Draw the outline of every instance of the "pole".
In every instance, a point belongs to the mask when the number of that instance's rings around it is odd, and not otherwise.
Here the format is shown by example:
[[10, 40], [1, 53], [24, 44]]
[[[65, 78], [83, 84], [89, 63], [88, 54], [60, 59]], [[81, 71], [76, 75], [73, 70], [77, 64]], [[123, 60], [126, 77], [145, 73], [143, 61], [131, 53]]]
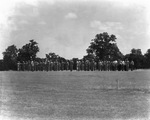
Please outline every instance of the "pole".
[[119, 81], [120, 80], [116, 79], [116, 89], [119, 90]]

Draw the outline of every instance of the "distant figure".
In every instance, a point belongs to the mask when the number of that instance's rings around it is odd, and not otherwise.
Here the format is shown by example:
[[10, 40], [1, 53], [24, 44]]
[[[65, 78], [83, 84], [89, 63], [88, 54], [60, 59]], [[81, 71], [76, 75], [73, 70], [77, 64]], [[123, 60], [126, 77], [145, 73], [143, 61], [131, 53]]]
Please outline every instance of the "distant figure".
[[121, 70], [124, 71], [125, 69], [125, 61], [124, 60], [120, 63], [122, 63], [122, 67]]
[[[112, 64], [113, 66], [113, 71], [119, 70], [117, 69], [118, 65], [118, 61], [116, 59], [115, 62], [114, 60]], [[121, 69], [121, 68], [120, 67], [120, 69]]]
[[78, 71], [80, 71], [80, 61], [77, 60], [77, 64], [76, 69]]
[[134, 62], [133, 59], [130, 63], [130, 66], [132, 72], [134, 68]]
[[129, 60], [127, 58], [125, 61], [125, 71], [128, 71], [129, 69]]
[[17, 66], [17, 70], [20, 71], [20, 62], [18, 60]]
[[31, 71], [34, 71], [34, 61], [32, 59], [31, 64]]
[[25, 62], [23, 60], [22, 65], [22, 70], [25, 71]]
[[74, 70], [73, 69], [73, 60], [70, 60], [70, 71]]
[[83, 59], [81, 62], [81, 70], [84, 71], [85, 65]]

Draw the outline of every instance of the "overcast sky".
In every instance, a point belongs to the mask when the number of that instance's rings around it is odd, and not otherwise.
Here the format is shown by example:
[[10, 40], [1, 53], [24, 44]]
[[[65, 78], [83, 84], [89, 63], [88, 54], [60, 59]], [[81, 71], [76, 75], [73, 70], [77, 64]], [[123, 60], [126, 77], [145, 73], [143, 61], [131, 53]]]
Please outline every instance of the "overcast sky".
[[137, 48], [141, 49], [144, 54], [150, 47], [150, 25], [149, 23], [150, 19], [150, 15], [149, 2], [146, 0], [123, 0], [86, 0], [63, 0], [59, 1], [49, 0], [0, 0], [0, 59], [4, 58], [3, 57], [2, 53], [8, 46], [13, 44], [20, 48], [27, 43], [32, 39], [38, 42], [40, 48], [40, 52], [38, 53], [38, 57], [45, 57], [46, 53], [54, 52], [59, 55], [68, 59], [75, 57], [81, 58], [86, 54], [86, 50], [90, 44], [91, 40], [99, 33], [106, 32], [111, 35], [112, 34], [116, 35], [117, 39], [116, 41], [119, 48], [122, 53], [125, 54], [130, 53], [131, 48]]

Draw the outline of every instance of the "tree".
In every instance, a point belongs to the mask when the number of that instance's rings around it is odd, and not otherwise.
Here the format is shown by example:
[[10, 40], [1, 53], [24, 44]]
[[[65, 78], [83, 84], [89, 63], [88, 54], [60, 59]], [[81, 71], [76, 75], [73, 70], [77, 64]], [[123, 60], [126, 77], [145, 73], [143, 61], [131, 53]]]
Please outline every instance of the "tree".
[[4, 69], [8, 70], [12, 69], [10, 70], [16, 70], [17, 68], [17, 56], [18, 50], [15, 45], [11, 45], [10, 47], [9, 45], [5, 51], [4, 53], [3, 51], [3, 57]]
[[19, 48], [18, 59], [20, 61], [26, 61], [31, 60], [35, 60], [36, 56], [36, 55], [39, 51], [38, 43], [36, 41], [32, 40], [30, 40], [28, 44], [24, 45], [20, 50]]
[[56, 53], [51, 52], [48, 54], [46, 54], [46, 59], [54, 61], [58, 59], [59, 57], [59, 55], [54, 54]]
[[140, 55], [142, 55], [141, 49], [137, 49], [133, 48], [132, 50], [131, 48], [131, 54]]
[[95, 55], [90, 53], [91, 54], [88, 54], [84, 56], [83, 55], [83, 60], [86, 61], [87, 60], [91, 61], [96, 59]]
[[66, 59], [62, 57], [61, 57], [58, 55], [52, 52], [48, 53], [50, 54], [46, 54], [46, 59], [48, 60], [57, 61], [55, 60], [62, 61], [66, 61]]
[[122, 54], [117, 46], [116, 42], [115, 40], [117, 39], [115, 35], [111, 34], [113, 35], [108, 35], [108, 33], [106, 32], [98, 34], [97, 34], [94, 39], [90, 40], [92, 41], [90, 44], [90, 45], [87, 50], [86, 50], [88, 54], [93, 54], [97, 58], [101, 60], [110, 60], [121, 59], [123, 56], [123, 54]]

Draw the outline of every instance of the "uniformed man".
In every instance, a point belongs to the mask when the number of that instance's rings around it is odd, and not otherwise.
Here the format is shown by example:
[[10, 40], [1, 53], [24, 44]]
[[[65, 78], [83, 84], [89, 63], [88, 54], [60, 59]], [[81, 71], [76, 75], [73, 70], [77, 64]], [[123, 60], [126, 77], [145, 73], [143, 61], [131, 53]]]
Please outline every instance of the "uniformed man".
[[70, 60], [70, 71], [74, 70], [73, 69], [73, 60]]
[[80, 61], [77, 60], [77, 66], [76, 70], [79, 71], [80, 71]]
[[31, 61], [28, 61], [28, 70], [31, 71]]
[[31, 71], [34, 71], [34, 63], [32, 59], [31, 62]]
[[17, 64], [17, 70], [20, 71], [20, 61], [18, 61]]
[[114, 61], [113, 62], [113, 70], [116, 71], [118, 66], [118, 61], [116, 60]]
[[128, 71], [129, 69], [129, 60], [127, 58], [125, 61], [125, 70]]
[[81, 60], [81, 70], [84, 71], [84, 62], [85, 61]]
[[69, 70], [69, 59], [67, 62], [67, 70]]
[[132, 72], [134, 69], [134, 62], [133, 59], [130, 63], [130, 66]]
[[98, 63], [98, 70], [101, 71], [102, 71], [102, 61], [99, 60]]

